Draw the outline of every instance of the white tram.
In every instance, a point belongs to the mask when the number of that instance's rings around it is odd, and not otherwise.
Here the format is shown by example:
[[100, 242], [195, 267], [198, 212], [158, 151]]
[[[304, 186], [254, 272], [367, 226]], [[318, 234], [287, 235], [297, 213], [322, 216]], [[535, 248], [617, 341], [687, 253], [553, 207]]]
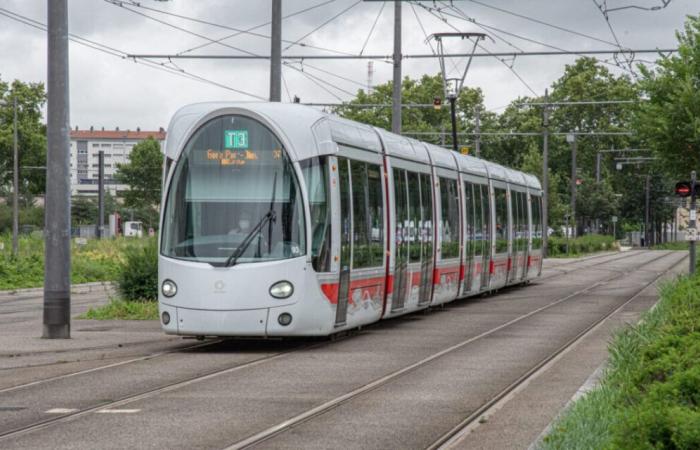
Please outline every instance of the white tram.
[[203, 336], [280, 336], [327, 335], [509, 285], [524, 283], [540, 275], [542, 262], [541, 187], [536, 177], [299, 105], [274, 103], [201, 103], [180, 108], [170, 123], [166, 140], [159, 263], [159, 302], [162, 326], [167, 334]]

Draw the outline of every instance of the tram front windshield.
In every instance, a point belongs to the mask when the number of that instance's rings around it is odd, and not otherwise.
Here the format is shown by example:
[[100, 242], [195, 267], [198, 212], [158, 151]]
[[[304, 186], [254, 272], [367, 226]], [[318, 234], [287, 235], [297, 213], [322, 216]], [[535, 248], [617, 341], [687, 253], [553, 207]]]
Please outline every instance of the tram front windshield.
[[169, 257], [221, 265], [234, 260], [238, 263], [267, 261], [298, 257], [305, 254], [304, 229], [304, 217], [300, 190], [292, 165], [283, 146], [270, 130], [255, 120], [240, 116], [228, 115], [211, 120], [201, 127], [189, 141], [176, 165], [167, 197], [164, 217], [162, 254]]

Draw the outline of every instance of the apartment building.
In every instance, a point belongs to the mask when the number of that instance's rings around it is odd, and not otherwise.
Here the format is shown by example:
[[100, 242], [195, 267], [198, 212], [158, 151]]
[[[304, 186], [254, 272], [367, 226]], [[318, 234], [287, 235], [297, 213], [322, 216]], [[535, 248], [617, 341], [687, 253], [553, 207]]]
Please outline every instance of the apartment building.
[[96, 130], [92, 127], [88, 130], [81, 130], [77, 127], [71, 131], [71, 195], [97, 195], [98, 189], [99, 151], [104, 150], [105, 190], [116, 197], [120, 192], [129, 189], [126, 185], [118, 184], [114, 177], [117, 170], [117, 164], [126, 163], [133, 148], [137, 143], [150, 137], [155, 138], [163, 146], [166, 135], [165, 129], [161, 128], [157, 131], [142, 131], [139, 127], [135, 131], [127, 130], [121, 131], [118, 127], [114, 130]]

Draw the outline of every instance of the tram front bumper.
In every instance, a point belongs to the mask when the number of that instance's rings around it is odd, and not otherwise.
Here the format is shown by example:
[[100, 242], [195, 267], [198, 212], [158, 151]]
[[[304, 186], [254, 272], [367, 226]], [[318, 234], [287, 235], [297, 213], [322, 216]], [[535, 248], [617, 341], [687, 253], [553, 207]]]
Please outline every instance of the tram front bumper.
[[[172, 306], [160, 303], [161, 325], [164, 331], [169, 334], [189, 335], [198, 336], [202, 335], [211, 336], [266, 336], [268, 314], [269, 308], [246, 310], [235, 310], [231, 311], [221, 310], [210, 310], [192, 309]], [[165, 311], [172, 317], [169, 323], [165, 324], [161, 317]]]

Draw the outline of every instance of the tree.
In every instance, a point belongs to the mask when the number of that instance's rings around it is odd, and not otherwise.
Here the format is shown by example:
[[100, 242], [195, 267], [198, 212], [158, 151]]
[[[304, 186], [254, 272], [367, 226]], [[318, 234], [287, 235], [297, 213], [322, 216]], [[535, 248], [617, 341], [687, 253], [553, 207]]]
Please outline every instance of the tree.
[[[402, 132], [410, 137], [412, 132], [438, 133], [444, 131], [446, 135], [443, 142], [438, 134], [416, 135], [411, 136], [420, 140], [450, 147], [452, 146], [450, 108], [448, 101], [443, 101], [443, 105], [439, 110], [432, 108], [402, 108]], [[481, 126], [484, 130], [495, 127], [496, 115], [486, 111], [483, 105], [483, 94], [480, 89], [463, 88], [457, 100], [457, 132], [474, 132], [475, 106], [481, 107]], [[407, 77], [402, 81], [402, 99], [403, 103], [432, 104], [436, 97], [442, 98], [444, 94], [441, 75], [425, 75], [418, 80], [414, 80]], [[391, 129], [391, 106], [367, 108], [348, 106], [338, 107], [335, 112], [343, 117], [389, 130]], [[355, 98], [349, 104], [381, 104], [392, 105], [392, 81], [374, 87], [373, 92], [369, 94], [361, 89]], [[473, 138], [459, 137], [460, 146], [467, 146], [473, 151]]]
[[42, 115], [41, 110], [46, 101], [46, 94], [43, 83], [26, 83], [16, 80], [10, 85], [0, 79], [0, 98], [5, 102], [5, 106], [0, 106], [0, 184], [7, 194], [12, 183], [13, 171], [13, 139], [14, 99], [17, 98], [17, 118], [19, 161], [20, 171], [20, 193], [25, 198], [29, 195], [43, 194], [45, 190], [45, 171], [38, 169], [23, 169], [23, 167], [41, 167], [46, 165], [46, 126], [42, 122]]
[[639, 108], [634, 127], [661, 160], [662, 167], [670, 175], [677, 178], [687, 178], [691, 169], [700, 169], [700, 16], [689, 16], [684, 27], [684, 32], [676, 32], [679, 51], [677, 55], [660, 57], [657, 62], [657, 68], [653, 70], [640, 66], [642, 77], [640, 83], [642, 91], [649, 99]]
[[163, 157], [161, 153], [159, 142], [150, 137], [134, 146], [129, 157], [129, 162], [125, 164], [119, 164], [115, 177], [119, 182], [128, 185], [129, 189], [124, 194], [124, 206], [128, 209], [139, 211], [139, 216], [145, 220], [150, 227], [157, 223], [158, 209], [161, 198], [161, 178]]

